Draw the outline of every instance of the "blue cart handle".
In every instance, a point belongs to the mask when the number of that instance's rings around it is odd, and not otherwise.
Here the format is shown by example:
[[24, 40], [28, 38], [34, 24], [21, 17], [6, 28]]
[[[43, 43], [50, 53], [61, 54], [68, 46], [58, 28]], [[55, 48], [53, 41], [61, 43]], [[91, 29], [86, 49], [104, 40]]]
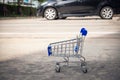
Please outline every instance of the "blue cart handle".
[[83, 36], [87, 36], [87, 32], [88, 33], [86, 29], [85, 28], [81, 28], [80, 32], [82, 35]]
[[51, 56], [52, 54], [52, 46], [50, 45], [48, 45], [48, 56]]

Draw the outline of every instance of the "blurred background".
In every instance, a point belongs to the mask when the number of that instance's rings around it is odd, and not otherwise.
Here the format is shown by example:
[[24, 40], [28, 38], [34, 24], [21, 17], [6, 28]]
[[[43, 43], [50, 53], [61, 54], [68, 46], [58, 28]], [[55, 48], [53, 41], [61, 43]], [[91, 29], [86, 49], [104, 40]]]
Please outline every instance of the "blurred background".
[[40, 3], [44, 1], [45, 0], [0, 0], [0, 17], [15, 17], [19, 16], [17, 17], [24, 16], [35, 16], [36, 14], [36, 9], [39, 7]]

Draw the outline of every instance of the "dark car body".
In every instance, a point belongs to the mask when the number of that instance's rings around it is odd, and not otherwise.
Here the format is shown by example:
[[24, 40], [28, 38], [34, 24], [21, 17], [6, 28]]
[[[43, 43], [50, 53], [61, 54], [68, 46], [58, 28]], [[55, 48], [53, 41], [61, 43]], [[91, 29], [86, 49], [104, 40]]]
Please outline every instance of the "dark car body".
[[120, 0], [48, 0], [44, 2], [43, 2], [39, 8], [38, 7], [37, 12], [40, 16], [44, 17], [44, 13], [47, 8], [53, 8], [55, 9], [57, 14], [57, 18], [69, 17], [73, 16], [77, 17], [84, 16], [96, 15], [100, 15], [100, 12], [102, 8], [108, 6], [106, 7], [110, 7], [111, 11], [112, 9], [115, 15], [116, 14], [120, 13]]

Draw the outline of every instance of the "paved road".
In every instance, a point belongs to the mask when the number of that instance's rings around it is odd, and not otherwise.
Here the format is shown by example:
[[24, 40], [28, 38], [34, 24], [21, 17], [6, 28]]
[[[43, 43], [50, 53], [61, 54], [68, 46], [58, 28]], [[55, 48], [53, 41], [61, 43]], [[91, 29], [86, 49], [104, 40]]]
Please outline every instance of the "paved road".
[[[119, 55], [120, 49], [120, 19], [119, 17], [115, 17], [111, 20], [102, 20], [97, 17], [87, 17], [83, 18], [69, 18], [65, 20], [54, 20], [50, 21], [43, 19], [39, 18], [21, 19], [12, 19], [0, 20], [0, 80], [49, 80], [81, 80], [119, 80], [120, 66], [119, 61], [120, 63], [120, 53]], [[86, 58], [87, 60], [88, 72], [87, 74], [83, 74], [78, 65], [72, 64], [69, 68], [65, 66], [63, 66], [61, 73], [58, 73], [58, 74], [54, 72], [54, 65], [57, 59], [58, 62], [59, 61], [63, 60], [61, 58], [49, 57], [47, 55], [47, 51], [46, 49], [48, 44], [51, 42], [68, 39], [76, 37], [76, 33], [78, 35], [80, 28], [85, 27], [87, 28], [89, 32], [87, 37], [86, 37], [84, 49], [84, 54], [83, 54]]]

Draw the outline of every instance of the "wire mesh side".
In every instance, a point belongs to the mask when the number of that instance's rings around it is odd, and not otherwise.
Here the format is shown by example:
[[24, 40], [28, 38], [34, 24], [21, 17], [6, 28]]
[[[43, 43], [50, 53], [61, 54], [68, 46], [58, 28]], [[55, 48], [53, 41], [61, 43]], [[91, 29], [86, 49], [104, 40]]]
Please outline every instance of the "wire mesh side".
[[82, 37], [78, 38], [69, 40], [62, 41], [53, 43], [51, 43], [52, 49], [52, 55], [50, 56], [64, 57], [74, 57], [79, 55], [78, 52], [75, 52], [75, 47], [77, 46], [80, 48], [78, 50], [79, 52], [82, 45]]

